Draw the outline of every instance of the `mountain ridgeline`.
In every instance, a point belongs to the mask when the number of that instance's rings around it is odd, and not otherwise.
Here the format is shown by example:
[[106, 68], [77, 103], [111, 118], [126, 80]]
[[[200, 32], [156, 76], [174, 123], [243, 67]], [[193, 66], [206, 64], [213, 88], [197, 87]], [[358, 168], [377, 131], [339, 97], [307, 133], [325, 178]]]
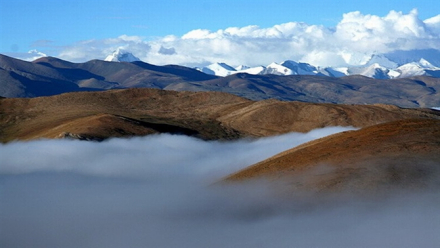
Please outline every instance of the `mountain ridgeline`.
[[253, 100], [259, 100], [272, 98], [280, 100], [323, 103], [364, 104], [391, 104], [403, 107], [440, 107], [440, 78], [429, 76], [421, 76], [383, 80], [356, 75], [341, 77], [332, 77], [313, 75], [289, 75], [285, 76], [271, 74], [259, 75], [244, 73], [238, 73], [223, 77], [207, 74], [195, 69], [175, 65], [157, 66], [139, 61], [129, 62], [113, 62], [98, 60], [94, 60], [83, 63], [72, 63], [52, 57], [44, 57], [31, 62], [16, 59], [0, 54], [0, 96], [9, 98], [20, 97], [34, 97], [55, 95], [68, 92], [89, 91], [99, 91], [111, 89], [142, 88], [150, 88], [179, 91], [209, 91], [226, 92]]

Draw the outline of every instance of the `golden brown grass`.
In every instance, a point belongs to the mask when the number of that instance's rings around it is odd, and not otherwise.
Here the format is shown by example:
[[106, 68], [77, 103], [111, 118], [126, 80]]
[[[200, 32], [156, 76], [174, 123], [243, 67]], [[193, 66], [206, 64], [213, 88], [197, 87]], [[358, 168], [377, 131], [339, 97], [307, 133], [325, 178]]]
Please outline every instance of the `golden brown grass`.
[[80, 92], [63, 94], [49, 97], [27, 98], [8, 98], [0, 99], [0, 142], [6, 142], [17, 139], [22, 140], [41, 138], [54, 138], [65, 132], [102, 138], [143, 135], [166, 132], [187, 134], [206, 139], [234, 139], [245, 136], [270, 136], [294, 131], [305, 132], [318, 128], [329, 126], [345, 126], [364, 127], [380, 123], [409, 118], [439, 118], [440, 112], [427, 109], [404, 109], [389, 105], [348, 105], [322, 104], [268, 100], [255, 102], [229, 94], [216, 92], [176, 92], [144, 88], [138, 89], [115, 90], [100, 92]]
[[401, 184], [411, 187], [429, 183], [433, 176], [439, 179], [440, 165], [440, 120], [418, 119], [408, 119], [370, 126], [356, 131], [349, 131], [336, 134], [316, 140], [286, 151], [234, 174], [225, 179], [229, 181], [239, 181], [262, 177], [274, 180], [283, 180], [294, 188], [305, 188], [317, 190], [345, 190], [376, 189]]

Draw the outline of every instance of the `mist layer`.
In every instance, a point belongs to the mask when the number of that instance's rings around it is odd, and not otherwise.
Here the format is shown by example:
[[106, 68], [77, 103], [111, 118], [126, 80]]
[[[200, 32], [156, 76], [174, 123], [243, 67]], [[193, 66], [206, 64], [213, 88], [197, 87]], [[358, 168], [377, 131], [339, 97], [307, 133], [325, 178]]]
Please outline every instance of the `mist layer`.
[[401, 192], [394, 197], [378, 200], [365, 200], [360, 197], [317, 198], [313, 195], [282, 197], [273, 194], [266, 182], [257, 181], [236, 185], [211, 185], [228, 174], [304, 142], [347, 129], [337, 128], [326, 128], [303, 134], [293, 133], [276, 137], [228, 142], [208, 142], [184, 136], [160, 135], [129, 139], [113, 139], [100, 143], [63, 140], [46, 140], [27, 142], [18, 142], [0, 146], [0, 247], [278, 247], [434, 247], [440, 243], [440, 211], [437, 206], [440, 202], [439, 193], [429, 192], [417, 195]]

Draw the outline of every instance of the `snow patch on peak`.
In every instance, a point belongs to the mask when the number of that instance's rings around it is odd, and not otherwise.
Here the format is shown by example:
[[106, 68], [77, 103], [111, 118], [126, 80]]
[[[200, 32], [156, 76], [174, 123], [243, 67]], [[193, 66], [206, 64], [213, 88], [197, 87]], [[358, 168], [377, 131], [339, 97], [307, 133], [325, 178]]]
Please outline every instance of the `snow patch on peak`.
[[403, 65], [397, 68], [396, 71], [400, 72], [400, 76], [398, 77], [411, 77], [415, 76], [426, 75], [427, 73], [425, 69], [427, 68], [425, 67], [418, 62], [412, 62]]
[[120, 48], [119, 48], [112, 53], [105, 58], [105, 61], [122, 62], [128, 62], [141, 61], [140, 59], [135, 56], [131, 53]]
[[266, 70], [266, 67], [262, 66], [256, 66], [258, 67], [253, 67], [242, 70], [237, 71], [237, 73], [246, 73], [250, 74], [257, 75], [265, 74]]
[[265, 74], [283, 75], [296, 75], [298, 74], [291, 69], [281, 64], [279, 64], [274, 62], [267, 66]]
[[234, 71], [236, 69], [231, 66], [225, 63], [215, 63], [211, 65], [211, 66], [225, 69], [230, 71]]
[[419, 65], [425, 68], [435, 68], [435, 66], [433, 65], [428, 61], [423, 58], [421, 58], [418, 62]]
[[378, 64], [382, 66], [383, 67], [390, 69], [393, 68], [395, 68], [399, 65], [389, 59], [384, 55], [380, 54], [381, 55], [373, 54], [370, 59], [365, 65], [369, 66], [370, 65], [374, 64]]
[[232, 74], [237, 71], [236, 70], [236, 69], [230, 66], [225, 63], [214, 63], [205, 67], [197, 68], [196, 69], [207, 74], [219, 76], [227, 76]]
[[245, 65], [242, 65], [235, 67], [235, 70], [238, 71], [246, 70], [252, 68], [250, 67]]
[[432, 49], [422, 49], [418, 50], [410, 50], [406, 51], [404, 50], [399, 50], [395, 51], [385, 54], [386, 57], [398, 64], [398, 66], [401, 66], [408, 63], [415, 62], [419, 62], [423, 59], [424, 60], [429, 61], [429, 63], [435, 67], [440, 67], [440, 50]]
[[389, 71], [388, 69], [382, 66], [377, 63], [374, 63], [370, 65], [365, 67], [357, 67], [349, 68], [348, 70], [348, 74], [351, 75], [362, 75], [368, 77], [379, 79], [388, 79], [391, 77], [388, 75]]
[[318, 74], [318, 68], [307, 63], [297, 62], [291, 60], [287, 60], [280, 64], [290, 69], [296, 73], [298, 75], [314, 75]]

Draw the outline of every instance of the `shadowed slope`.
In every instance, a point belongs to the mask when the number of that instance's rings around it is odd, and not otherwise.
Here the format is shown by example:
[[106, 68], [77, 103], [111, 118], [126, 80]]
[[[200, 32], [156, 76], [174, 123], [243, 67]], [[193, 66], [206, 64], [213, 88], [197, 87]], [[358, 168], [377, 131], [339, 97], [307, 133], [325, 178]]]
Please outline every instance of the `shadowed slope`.
[[264, 177], [270, 180], [279, 180], [287, 182], [289, 188], [296, 189], [303, 188], [317, 190], [343, 190], [354, 191], [370, 189], [376, 190], [398, 186], [410, 188], [424, 186], [440, 185], [440, 120], [414, 119], [408, 119], [371, 126], [355, 131], [344, 132], [319, 139], [302, 145], [279, 154], [230, 176], [226, 180], [230, 181], [245, 180]]

